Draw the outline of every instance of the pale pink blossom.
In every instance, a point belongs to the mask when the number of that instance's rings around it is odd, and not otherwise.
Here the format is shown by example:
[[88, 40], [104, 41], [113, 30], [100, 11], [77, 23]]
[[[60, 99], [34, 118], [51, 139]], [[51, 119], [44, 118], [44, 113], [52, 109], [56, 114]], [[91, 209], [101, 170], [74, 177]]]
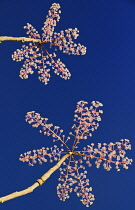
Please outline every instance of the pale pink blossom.
[[[39, 127], [41, 133], [48, 136], [52, 136], [54, 142], [60, 145], [59, 146], [55, 145], [49, 148], [48, 147], [26, 152], [20, 155], [20, 161], [27, 162], [30, 166], [34, 166], [37, 162], [40, 164], [47, 162], [48, 160], [51, 162], [55, 161], [59, 161], [64, 154], [68, 154], [72, 152], [72, 155], [65, 160], [60, 168], [60, 176], [58, 180], [59, 182], [57, 186], [57, 194], [60, 200], [64, 201], [70, 197], [70, 193], [74, 191], [84, 205], [88, 207], [93, 203], [95, 199], [92, 193], [92, 187], [90, 187], [89, 180], [87, 177], [87, 172], [84, 165], [84, 161], [90, 168], [94, 162], [96, 168], [100, 168], [101, 164], [105, 170], [110, 171], [114, 165], [116, 170], [119, 171], [121, 167], [128, 170], [128, 166], [132, 164], [132, 159], [126, 158], [126, 151], [131, 149], [130, 143], [128, 139], [123, 139], [118, 142], [112, 143], [111, 141], [109, 144], [105, 143], [98, 143], [96, 147], [94, 143], [90, 143], [85, 147], [80, 150], [81, 141], [86, 140], [88, 136], [91, 136], [93, 131], [98, 128], [99, 124], [97, 122], [102, 120], [100, 116], [103, 112], [99, 108], [103, 106], [101, 102], [95, 101], [92, 102], [90, 107], [87, 106], [88, 103], [85, 101], [78, 101], [75, 112], [74, 119], [75, 124], [73, 124], [72, 129], [75, 132], [69, 132], [69, 136], [67, 137], [63, 134], [63, 130], [59, 126], [55, 126], [51, 123], [48, 123], [48, 118], [44, 118], [34, 111], [28, 112], [26, 116], [26, 121], [34, 127]], [[73, 141], [72, 146], [68, 146], [68, 141]]]
[[29, 75], [34, 73], [33, 68], [38, 69], [39, 79], [42, 82], [46, 85], [49, 81], [51, 76], [50, 75], [50, 68], [54, 69], [54, 73], [58, 75], [65, 80], [70, 79], [71, 75], [71, 74], [63, 62], [59, 59], [55, 59], [56, 55], [56, 53], [50, 53], [46, 47], [44, 46], [50, 46], [50, 48], [54, 47], [54, 51], [58, 49], [67, 54], [70, 55], [70, 54], [75, 55], [82, 55], [86, 54], [86, 47], [83, 45], [74, 43], [73, 39], [77, 39], [79, 35], [79, 31], [77, 28], [73, 29], [70, 28], [63, 31], [63, 30], [58, 33], [54, 31], [55, 27], [57, 23], [60, 19], [60, 5], [57, 3], [53, 3], [49, 11], [43, 26], [42, 29], [43, 32], [41, 36], [38, 32], [32, 25], [28, 23], [25, 27], [23, 28], [28, 30], [27, 31], [28, 37], [33, 39], [39, 39], [39, 43], [35, 43], [34, 41], [27, 46], [23, 45], [21, 49], [18, 49], [13, 53], [12, 58], [15, 61], [21, 61], [25, 59], [23, 66], [20, 71], [20, 78], [25, 79], [27, 79]]

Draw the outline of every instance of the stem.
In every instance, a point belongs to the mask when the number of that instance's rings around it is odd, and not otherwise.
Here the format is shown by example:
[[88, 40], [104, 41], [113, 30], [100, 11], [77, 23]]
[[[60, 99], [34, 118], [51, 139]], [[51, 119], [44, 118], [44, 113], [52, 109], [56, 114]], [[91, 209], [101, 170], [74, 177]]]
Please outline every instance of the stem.
[[17, 191], [6, 196], [1, 197], [0, 199], [0, 203], [2, 203], [6, 201], [10, 200], [17, 197], [22, 196], [29, 193], [33, 192], [36, 188], [42, 185], [51, 175], [51, 174], [55, 172], [68, 157], [72, 155], [72, 152], [69, 153], [62, 157], [58, 163], [50, 169], [43, 175], [38, 179], [37, 179], [35, 183], [29, 187], [21, 191]]
[[30, 42], [41, 43], [41, 40], [39, 39], [30, 38], [22, 37], [16, 37], [4, 36], [0, 36], [0, 42], [5, 41], [15, 41], [26, 42]]
[[[47, 41], [41, 41], [41, 39], [30, 38], [24, 37], [18, 37], [4, 36], [0, 36], [0, 43], [3, 41], [18, 41], [23, 43], [26, 42], [30, 42], [42, 44], [50, 44], [56, 46], [60, 46], [55, 44], [53, 43], [48, 42], [50, 41], [45, 42]], [[53, 41], [55, 41], [54, 39]], [[63, 45], [62, 47], [64, 47]]]
[[[41, 41], [41, 39], [37, 39], [24, 37], [18, 37], [4, 36], [0, 36], [0, 43], [3, 41], [18, 41], [23, 43], [26, 42], [30, 42], [42, 44], [48, 44], [53, 45], [59, 47], [59, 45], [53, 43], [48, 41]], [[65, 48], [66, 48], [68, 47], [62, 46], [60, 47]], [[56, 40], [51, 40], [54, 41]]]

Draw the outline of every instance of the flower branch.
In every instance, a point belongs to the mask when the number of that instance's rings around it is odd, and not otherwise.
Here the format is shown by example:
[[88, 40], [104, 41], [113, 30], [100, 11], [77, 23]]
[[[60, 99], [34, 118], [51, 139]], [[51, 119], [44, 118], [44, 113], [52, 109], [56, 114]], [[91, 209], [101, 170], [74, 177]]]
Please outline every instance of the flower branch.
[[[25, 59], [23, 66], [20, 71], [20, 75], [19, 75], [21, 79], [27, 79], [29, 74], [33, 74], [34, 73], [33, 68], [38, 69], [38, 73], [42, 75], [37, 78], [46, 85], [47, 85], [50, 79], [50, 73], [47, 73], [50, 71], [50, 67], [54, 70], [54, 74], [55, 73], [65, 80], [70, 79], [71, 75], [71, 74], [64, 64], [60, 59], [54, 60], [53, 57], [56, 57], [56, 53], [50, 53], [48, 49], [44, 47], [47, 44], [50, 48], [54, 47], [54, 52], [58, 49], [67, 54], [70, 55], [70, 54], [75, 55], [85, 55], [86, 53], [86, 47], [83, 45], [74, 43], [73, 39], [77, 39], [79, 35], [79, 31], [76, 27], [75, 29], [70, 28], [66, 30], [62, 30], [58, 33], [54, 31], [56, 24], [60, 19], [60, 5], [56, 3], [53, 3], [48, 12], [48, 16], [47, 14], [46, 19], [42, 28], [43, 33], [40, 35], [38, 31], [30, 24], [28, 22], [25, 27], [23, 28], [27, 30], [26, 34], [28, 34], [28, 38], [24, 37], [15, 37], [1, 36], [0, 38], [0, 42], [5, 41], [12, 41], [29, 42], [28, 46], [24, 45], [23, 45], [21, 49], [17, 49], [12, 55], [12, 59], [15, 61], [21, 61]], [[45, 50], [43, 52], [43, 46]]]

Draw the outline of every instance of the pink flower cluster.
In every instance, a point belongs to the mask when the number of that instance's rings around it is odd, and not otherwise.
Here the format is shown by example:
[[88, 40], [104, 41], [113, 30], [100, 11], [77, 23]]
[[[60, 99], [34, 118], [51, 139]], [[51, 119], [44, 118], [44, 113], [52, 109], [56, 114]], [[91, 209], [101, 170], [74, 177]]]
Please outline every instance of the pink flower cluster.
[[32, 112], [28, 112], [26, 116], [26, 122], [29, 122], [27, 123], [32, 124], [32, 127], [39, 127], [40, 125], [41, 130], [40, 128], [40, 133], [44, 133], [43, 134], [48, 136], [52, 135], [53, 139], [53, 142], [57, 141], [61, 141], [62, 143], [65, 142], [65, 135], [62, 135], [63, 131], [59, 126], [55, 126], [51, 123], [47, 123], [48, 119], [49, 118], [42, 118], [39, 113], [35, 113], [35, 111], [30, 111]]
[[[60, 19], [60, 15], [59, 14], [61, 13], [59, 4], [54, 3], [50, 8], [46, 17], [46, 20], [42, 29], [43, 30], [42, 37], [38, 32], [31, 24], [27, 23], [27, 25], [23, 27], [28, 30], [27, 31], [28, 37], [33, 39], [33, 42], [29, 43], [29, 46], [23, 45], [21, 49], [18, 49], [13, 53], [12, 58], [15, 61], [21, 61], [25, 58], [24, 64], [20, 71], [20, 78], [25, 79], [27, 79], [29, 74], [33, 74], [34, 73], [33, 68], [38, 69], [38, 74], [40, 74], [39, 79], [41, 81], [46, 85], [49, 82], [50, 78], [50, 66], [53, 70], [54, 68], [54, 73], [55, 73], [65, 80], [70, 79], [71, 75], [69, 71], [66, 67], [64, 63], [59, 59], [55, 60], [56, 54], [57, 53], [49, 53], [45, 46], [49, 45], [50, 47], [55, 46], [54, 51], [58, 48], [63, 51], [63, 53], [71, 54], [76, 55], [84, 55], [86, 52], [86, 47], [83, 45], [74, 43], [72, 38], [76, 39], [79, 35], [79, 31], [77, 28], [73, 29], [68, 29], [64, 31], [60, 31], [59, 33], [55, 32], [54, 31], [56, 24]], [[38, 39], [39, 41], [38, 43], [34, 42], [34, 39]]]
[[86, 145], [88, 146], [83, 148], [83, 149], [84, 150], [79, 152], [79, 155], [81, 155], [81, 159], [85, 160], [89, 167], [90, 166], [91, 168], [92, 164], [92, 160], [95, 159], [96, 159], [95, 164], [98, 169], [103, 161], [103, 166], [105, 170], [110, 171], [112, 168], [111, 164], [115, 164], [115, 167], [117, 171], [120, 171], [119, 165], [126, 169], [128, 169], [128, 165], [131, 165], [132, 161], [132, 159], [130, 159], [127, 157], [125, 157], [126, 153], [125, 149], [126, 150], [131, 150], [131, 144], [129, 144], [129, 140], [127, 139], [123, 139], [119, 141], [121, 142], [116, 142], [114, 143], [110, 142], [109, 144], [103, 143], [104, 144], [98, 143], [98, 148], [94, 148], [94, 143], [91, 143], [91, 145]]
[[48, 15], [46, 17], [46, 22], [45, 20], [44, 25], [42, 29], [43, 30], [42, 39], [43, 42], [48, 42], [49, 40], [50, 44], [52, 42], [52, 38], [54, 31], [54, 29], [56, 25], [57, 21], [61, 20], [60, 19], [60, 15], [58, 15], [62, 12], [58, 9], [60, 9], [60, 5], [56, 3], [53, 3], [48, 12]]
[[36, 39], [40, 39], [41, 38], [38, 31], [34, 28], [31, 24], [27, 23], [27, 26], [24, 26], [24, 29], [28, 29], [27, 30], [26, 34], [30, 35], [28, 37]]
[[92, 101], [91, 104], [93, 106], [88, 107], [85, 105], [89, 104], [85, 101], [79, 101], [77, 104], [76, 110], [75, 111], [74, 120], [76, 124], [73, 124], [72, 129], [74, 129], [74, 133], [70, 132], [71, 135], [75, 136], [76, 141], [74, 143], [73, 148], [77, 148], [77, 146], [76, 146], [80, 141], [82, 139], [87, 139], [88, 136], [92, 136], [92, 132], [98, 128], [99, 127], [99, 123], [97, 122], [101, 121], [100, 113], [101, 114], [104, 112], [98, 108], [104, 105], [103, 104], [97, 101]]
[[74, 120], [78, 126], [77, 125], [73, 125], [75, 130], [76, 136], [76, 138], [81, 139], [87, 139], [87, 135], [92, 136], [92, 133], [90, 133], [99, 127], [99, 123], [97, 122], [101, 121], [100, 113], [101, 115], [103, 112], [104, 111], [97, 109], [102, 106], [103, 106], [103, 104], [97, 101], [92, 101], [91, 104], [93, 105], [88, 108], [87, 105], [86, 107], [87, 102], [83, 101], [79, 101], [77, 104], [77, 109], [75, 111]]
[[74, 43], [72, 39], [73, 36], [74, 40], [75, 38], [76, 40], [79, 35], [79, 30], [77, 28], [73, 29], [70, 28], [64, 31], [61, 31], [58, 33], [55, 32], [54, 35], [54, 44], [57, 46], [59, 46], [59, 50], [62, 50], [64, 54], [65, 53], [69, 55], [71, 54], [76, 55], [82, 55], [86, 54], [86, 47], [83, 45]]
[[[72, 155], [68, 157], [60, 168], [60, 174], [59, 183], [57, 187], [57, 194], [60, 199], [64, 201], [71, 196], [68, 195], [73, 191], [76, 192], [77, 196], [81, 198], [81, 202], [88, 207], [92, 204], [95, 199], [93, 194], [91, 193], [92, 189], [89, 185], [89, 179], [87, 179], [87, 172], [82, 164], [85, 160], [88, 166], [92, 166], [93, 159], [97, 168], [99, 168], [102, 162], [105, 170], [109, 171], [112, 167], [112, 164], [114, 164], [117, 171], [120, 171], [120, 166], [128, 170], [128, 165], [131, 165], [132, 161], [133, 160], [126, 157], [126, 150], [130, 150], [131, 146], [128, 139], [123, 139], [119, 142], [114, 143], [110, 142], [109, 144], [103, 143], [104, 144], [98, 143], [98, 147], [94, 147], [94, 143], [89, 144], [81, 150], [76, 149], [80, 140], [87, 139], [88, 136], [91, 136], [91, 132], [97, 129], [101, 120], [100, 114], [104, 112], [98, 108], [103, 106], [101, 102], [95, 101], [91, 102], [91, 106], [87, 107], [88, 102], [84, 101], [79, 101], [77, 104], [74, 117], [75, 124], [71, 127], [75, 131], [69, 133], [70, 136], [66, 137], [62, 134], [63, 130], [58, 126], [54, 126], [48, 123], [48, 118], [42, 118], [39, 114], [34, 111], [28, 112], [26, 116], [26, 121], [34, 127], [40, 127], [40, 133], [44, 133], [42, 134], [53, 137], [53, 142], [60, 142], [60, 149], [55, 145], [50, 148], [44, 148], [36, 150], [26, 152], [20, 156], [20, 161], [25, 162], [32, 166], [38, 162], [41, 164], [48, 161], [47, 160], [49, 157], [50, 162], [55, 161], [59, 161], [62, 155], [72, 153]], [[73, 138], [73, 143], [71, 149], [67, 144], [70, 138]]]
[[76, 192], [77, 196], [81, 198], [80, 201], [87, 207], [89, 207], [89, 205], [93, 204], [94, 199], [95, 201], [94, 195], [90, 192], [92, 191], [92, 187], [89, 187], [89, 179], [86, 178], [87, 171], [86, 171], [84, 166], [79, 164], [77, 161], [71, 160], [71, 156], [69, 159], [68, 157], [68, 163], [64, 162], [63, 166], [64, 167], [60, 168], [60, 178], [58, 179], [60, 182], [57, 186], [57, 194], [60, 199], [60, 200], [64, 201], [71, 196], [68, 195], [73, 191], [73, 186], [74, 188], [74, 192]]
[[33, 152], [29, 151], [23, 154], [21, 154], [19, 160], [23, 162], [28, 162], [29, 167], [30, 166], [34, 166], [37, 162], [40, 164], [44, 163], [42, 162], [47, 162], [48, 158], [50, 162], [53, 162], [53, 160], [55, 161], [59, 161], [61, 157], [63, 151], [62, 147], [60, 150], [57, 146], [58, 145], [54, 145], [54, 146], [50, 148], [46, 147], [48, 148], [43, 147], [40, 149], [35, 150], [31, 151]]

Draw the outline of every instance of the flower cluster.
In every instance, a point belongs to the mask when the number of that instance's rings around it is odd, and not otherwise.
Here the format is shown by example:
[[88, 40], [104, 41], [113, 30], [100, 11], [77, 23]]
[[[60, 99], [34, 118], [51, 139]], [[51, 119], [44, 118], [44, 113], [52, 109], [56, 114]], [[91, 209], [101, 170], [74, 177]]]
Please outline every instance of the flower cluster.
[[59, 50], [62, 50], [64, 54], [65, 53], [69, 55], [71, 54], [76, 55], [81, 55], [79, 54], [83, 55], [86, 54], [86, 47], [83, 45], [74, 43], [72, 39], [73, 36], [74, 40], [75, 38], [76, 40], [79, 35], [79, 30], [77, 28], [73, 29], [70, 28], [64, 31], [61, 31], [58, 33], [55, 32], [54, 35], [54, 44], [57, 46], [59, 46]]
[[102, 162], [105, 170], [110, 171], [112, 168], [111, 164], [115, 164], [115, 167], [117, 171], [120, 171], [119, 165], [126, 169], [128, 169], [128, 165], [131, 165], [132, 161], [132, 159], [130, 159], [127, 157], [125, 157], [126, 153], [125, 149], [126, 150], [131, 150], [131, 144], [129, 144], [129, 140], [127, 139], [123, 139], [119, 141], [121, 142], [117, 142], [113, 143], [111, 142], [107, 145], [106, 143], [100, 144], [102, 143], [98, 143], [98, 147], [96, 148], [94, 148], [94, 143], [91, 143], [91, 145], [87, 145], [87, 147], [85, 147], [84, 146], [83, 151], [79, 151], [78, 154], [81, 155], [81, 159], [78, 161], [83, 162], [81, 161], [85, 160], [87, 165], [91, 167], [92, 165], [92, 160], [95, 159], [96, 159], [95, 164], [97, 168], [99, 168]]
[[88, 104], [86, 101], [79, 101], [76, 108], [74, 118], [75, 124], [73, 124], [72, 129], [74, 129], [74, 133], [70, 132], [71, 135], [75, 136], [76, 142], [75, 140], [73, 147], [71, 148], [77, 148], [77, 146], [76, 146], [80, 141], [82, 139], [87, 139], [88, 136], [92, 137], [92, 132], [98, 128], [99, 124], [98, 122], [101, 121], [100, 113], [101, 114], [104, 112], [98, 108], [104, 105], [101, 103], [97, 101], [93, 101], [91, 102], [91, 106], [89, 107], [85, 106]]
[[43, 31], [42, 37], [42, 41], [47, 42], [48, 40], [51, 44], [53, 38], [52, 37], [54, 32], [54, 28], [56, 25], [57, 21], [61, 20], [60, 19], [60, 15], [58, 15], [62, 12], [58, 9], [60, 9], [60, 5], [56, 3], [53, 3], [48, 12], [48, 15], [46, 17], [46, 22], [45, 20], [44, 25], [42, 29]]
[[24, 26], [24, 29], [28, 29], [27, 30], [26, 34], [30, 35], [28, 37], [35, 39], [40, 39], [40, 37], [39, 33], [31, 24], [27, 23], [27, 26]]
[[[26, 121], [34, 127], [40, 127], [40, 133], [44, 133], [42, 134], [53, 137], [53, 142], [59, 141], [61, 143], [59, 148], [55, 145], [50, 148], [44, 148], [27, 152], [20, 156], [20, 161], [25, 162], [32, 166], [36, 163], [43, 164], [41, 163], [46, 162], [49, 157], [50, 162], [55, 161], [59, 161], [63, 154], [71, 154], [63, 163], [63, 165], [59, 168], [60, 174], [59, 183], [57, 187], [57, 194], [60, 199], [64, 201], [71, 196], [68, 195], [73, 191], [76, 192], [77, 196], [80, 197], [81, 202], [88, 207], [92, 204], [95, 199], [93, 194], [91, 192], [93, 187], [89, 187], [89, 179], [87, 179], [87, 172], [84, 167], [83, 162], [85, 161], [88, 166], [92, 166], [93, 159], [95, 160], [95, 164], [98, 169], [103, 162], [103, 167], [108, 171], [112, 168], [111, 164], [114, 164], [117, 171], [120, 171], [119, 165], [128, 170], [128, 165], [132, 164], [132, 160], [125, 156], [126, 154], [126, 150], [130, 150], [131, 146], [128, 139], [123, 139], [119, 142], [114, 143], [110, 142], [109, 144], [103, 143], [104, 144], [98, 143], [97, 147], [94, 147], [94, 143], [92, 143], [83, 148], [82, 151], [76, 149], [78, 144], [81, 140], [85, 139], [89, 136], [91, 136], [91, 132], [98, 128], [99, 124], [98, 122], [101, 121], [100, 115], [104, 112], [98, 108], [103, 106], [101, 102], [95, 101], [91, 102], [91, 105], [88, 109], [87, 104], [89, 104], [85, 101], [79, 101], [76, 108], [74, 118], [75, 124], [71, 127], [75, 132], [70, 132], [68, 137], [62, 134], [63, 130], [58, 126], [54, 126], [48, 123], [48, 118], [42, 118], [39, 114], [34, 111], [28, 112], [26, 116]], [[70, 150], [67, 143], [70, 138], [73, 138], [73, 144]]]
[[94, 199], [95, 201], [94, 195], [90, 192], [92, 191], [92, 187], [89, 187], [89, 179], [86, 178], [87, 171], [86, 171], [84, 166], [79, 164], [77, 161], [71, 160], [71, 156], [69, 159], [68, 157], [68, 163], [64, 162], [62, 168], [60, 168], [60, 178], [58, 179], [60, 182], [57, 186], [57, 194], [60, 199], [60, 200], [64, 201], [71, 196], [68, 195], [73, 191], [73, 185], [74, 187], [74, 192], [76, 192], [77, 196], [82, 198], [79, 200], [87, 207], [89, 207], [89, 205], [93, 204]]
[[55, 161], [59, 161], [61, 157], [63, 151], [62, 147], [60, 150], [57, 146], [58, 145], [54, 145], [54, 146], [50, 148], [46, 147], [48, 148], [43, 147], [40, 149], [35, 150], [31, 151], [33, 152], [29, 151], [23, 154], [21, 154], [19, 160], [23, 162], [28, 162], [29, 167], [30, 166], [34, 166], [37, 162], [40, 164], [44, 163], [42, 162], [47, 162], [47, 156], [50, 161], [51, 162]]
[[[42, 29], [43, 30], [42, 37], [38, 32], [31, 24], [27, 23], [27, 25], [23, 27], [28, 30], [27, 31], [28, 37], [33, 39], [33, 42], [29, 42], [29, 46], [23, 45], [21, 49], [17, 49], [12, 55], [12, 59], [16, 61], [21, 61], [25, 58], [24, 64], [20, 71], [20, 75], [19, 76], [23, 79], [27, 79], [29, 74], [33, 74], [34, 73], [33, 68], [38, 69], [38, 73], [40, 74], [39, 79], [41, 81], [46, 85], [49, 82], [50, 78], [50, 66], [53, 70], [54, 68], [54, 73], [55, 73], [65, 80], [70, 79], [71, 75], [69, 71], [66, 67], [64, 63], [59, 59], [55, 59], [56, 55], [56, 53], [49, 53], [47, 49], [44, 46], [48, 44], [51, 49], [53, 45], [55, 51], [58, 48], [64, 52], [62, 53], [77, 55], [84, 55], [86, 52], [86, 47], [83, 45], [74, 43], [73, 39], [77, 39], [79, 35], [79, 31], [77, 28], [73, 29], [70, 28], [64, 31], [60, 31], [59, 33], [55, 32], [54, 31], [56, 24], [60, 19], [60, 13], [61, 13], [59, 4], [54, 3], [50, 8], [46, 17], [46, 20]], [[40, 41], [34, 42], [35, 39]]]
[[61, 141], [62, 144], [66, 144], [64, 143], [67, 142], [70, 137], [67, 137], [65, 140], [65, 135], [62, 135], [63, 131], [59, 126], [55, 126], [51, 123], [47, 123], [48, 119], [49, 118], [42, 118], [39, 113], [35, 113], [35, 111], [30, 111], [32, 112], [28, 112], [26, 116], [26, 122], [29, 122], [27, 123], [32, 124], [32, 127], [39, 127], [40, 125], [40, 129], [41, 128], [39, 132], [44, 134], [45, 135], [50, 136], [51, 134], [53, 138], [53, 142], [57, 141]]
[[[83, 101], [79, 101], [77, 104], [77, 109], [75, 111], [74, 120], [76, 123], [76, 124], [74, 124], [72, 128], [76, 129], [75, 130], [76, 136], [78, 139], [87, 139], [87, 136], [92, 136], [92, 134], [91, 132], [98, 128], [99, 124], [98, 122], [101, 121], [100, 113], [101, 115], [103, 112], [102, 110], [98, 110], [99, 107], [103, 106], [102, 103], [101, 103], [97, 101], [92, 101], [91, 104], [93, 105], [88, 108], [87, 105], [86, 107], [87, 102]], [[77, 124], [78, 124], [78, 126], [76, 125]]]

